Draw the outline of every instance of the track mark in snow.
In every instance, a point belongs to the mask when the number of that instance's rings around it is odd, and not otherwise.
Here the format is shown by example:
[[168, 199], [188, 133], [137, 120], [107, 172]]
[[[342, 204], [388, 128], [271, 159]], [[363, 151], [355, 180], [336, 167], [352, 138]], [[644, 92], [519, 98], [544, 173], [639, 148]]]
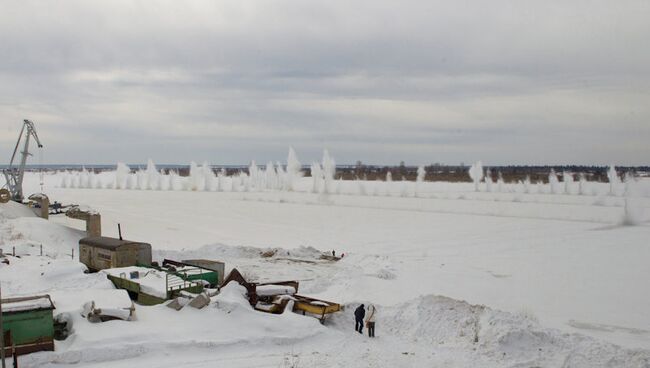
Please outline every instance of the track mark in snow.
[[577, 329], [588, 330], [592, 330], [606, 332], [621, 332], [638, 335], [650, 335], [650, 330], [646, 330], [637, 328], [632, 328], [620, 326], [604, 324], [584, 322], [575, 320], [571, 320], [566, 324]]

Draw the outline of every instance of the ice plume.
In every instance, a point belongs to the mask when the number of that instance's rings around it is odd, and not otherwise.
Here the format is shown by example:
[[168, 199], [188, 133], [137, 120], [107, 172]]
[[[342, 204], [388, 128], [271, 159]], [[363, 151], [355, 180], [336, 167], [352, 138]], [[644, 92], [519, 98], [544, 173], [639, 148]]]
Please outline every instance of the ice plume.
[[469, 171], [469, 175], [473, 182], [475, 187], [475, 191], [479, 191], [479, 184], [483, 178], [484, 176], [483, 168], [482, 163], [481, 161], [478, 161], [470, 167]]
[[323, 190], [325, 193], [329, 193], [332, 191], [332, 187], [335, 176], [336, 170], [336, 164], [334, 159], [330, 156], [329, 152], [326, 148], [323, 153], [322, 163], [322, 167], [323, 171], [322, 171], [324, 182], [324, 186]]
[[523, 184], [524, 190], [523, 190], [524, 192], [529, 194], [532, 193], [532, 187], [531, 183], [530, 176], [527, 175], [524, 180]]
[[425, 165], [420, 165], [417, 170], [416, 185], [415, 183], [414, 192], [414, 196], [418, 196], [422, 191], [423, 187], [423, 184], [425, 180], [426, 174], [426, 170], [424, 166]]
[[160, 184], [161, 176], [156, 167], [152, 159], [149, 159], [147, 163], [146, 171], [148, 183], [148, 189], [153, 190], [159, 190], [161, 186]]
[[312, 192], [315, 193], [319, 193], [321, 190], [323, 181], [324, 181], [323, 175], [323, 171], [319, 162], [314, 162], [311, 166], [312, 188]]
[[579, 193], [582, 195], [590, 195], [591, 193], [586, 177], [584, 173], [580, 173], [579, 176]]
[[501, 193], [503, 193], [505, 189], [505, 185], [502, 173], [499, 170], [498, 174], [497, 185], [497, 191]]
[[556, 173], [554, 169], [551, 169], [550, 173], [549, 174], [549, 180], [550, 192], [553, 194], [558, 194], [562, 193], [562, 191], [560, 183]]
[[616, 169], [614, 165], [610, 165], [607, 175], [610, 185], [610, 195], [616, 195], [617, 190], [618, 186], [622, 183], [617, 173]]
[[624, 211], [621, 222], [622, 225], [631, 226], [639, 225], [644, 222], [644, 208], [640, 201], [640, 197], [641, 193], [637, 179], [630, 175], [626, 176], [625, 185], [625, 196]]
[[286, 182], [284, 187], [288, 191], [294, 191], [296, 188], [297, 180], [303, 176], [302, 170], [302, 165], [298, 159], [295, 151], [291, 146], [289, 149], [287, 160]]
[[115, 189], [128, 189], [128, 180], [131, 170], [128, 165], [119, 161], [117, 164], [115, 176]]
[[564, 170], [563, 174], [564, 192], [567, 194], [573, 194], [573, 187], [574, 181], [573, 174], [569, 172], [565, 171]]
[[486, 175], [485, 179], [486, 185], [486, 190], [489, 192], [493, 192], [494, 190], [494, 184], [491, 170], [488, 168], [486, 171]]
[[263, 176], [261, 175], [261, 171], [254, 160], [252, 160], [250, 165], [249, 166], [249, 190], [258, 190], [262, 187]]

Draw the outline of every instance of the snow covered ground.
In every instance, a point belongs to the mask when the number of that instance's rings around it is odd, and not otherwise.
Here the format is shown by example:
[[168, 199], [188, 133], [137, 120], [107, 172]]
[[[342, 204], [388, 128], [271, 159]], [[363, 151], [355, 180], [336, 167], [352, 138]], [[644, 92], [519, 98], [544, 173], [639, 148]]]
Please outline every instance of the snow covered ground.
[[[513, 184], [512, 190], [474, 192], [474, 184], [418, 183], [419, 189], [399, 182], [341, 182], [339, 194], [313, 190], [312, 178], [297, 178], [293, 190], [177, 191], [61, 188], [62, 174], [46, 175], [44, 189], [52, 201], [87, 205], [101, 212], [103, 233], [115, 237], [120, 222], [125, 238], [152, 243], [155, 258], [211, 258], [225, 261], [227, 269], [236, 267], [248, 277], [263, 281], [294, 279], [301, 281], [299, 293], [345, 304], [349, 309], [333, 317], [324, 327], [312, 319], [296, 315], [271, 316], [250, 310], [237, 290], [225, 291], [203, 310], [183, 309], [179, 313], [163, 306], [136, 308], [137, 320], [92, 324], [75, 315], [73, 334], [52, 353], [37, 353], [23, 359], [28, 366], [67, 366], [71, 363], [92, 367], [175, 366], [198, 367], [220, 365], [235, 367], [323, 366], [416, 367], [446, 366], [650, 367], [650, 267], [648, 182], [641, 182], [633, 199], [623, 197], [624, 188], [611, 195], [609, 184], [589, 183], [589, 195], [568, 189], [562, 195]], [[64, 290], [112, 288], [100, 274], [87, 275], [69, 255], [82, 235], [83, 222], [57, 216], [48, 222], [30, 216], [21, 208], [2, 206], [0, 237], [5, 254], [14, 245], [19, 254], [30, 254], [0, 267], [3, 294], [20, 295]], [[377, 339], [371, 340], [354, 333], [351, 312], [360, 302], [378, 305]], [[347, 254], [339, 263], [318, 259], [321, 253], [333, 250]], [[27, 175], [27, 193], [40, 191], [37, 174]], [[263, 258], [259, 253], [278, 247], [273, 257]], [[632, 205], [636, 227], [628, 225]], [[45, 256], [38, 255], [43, 243]]]

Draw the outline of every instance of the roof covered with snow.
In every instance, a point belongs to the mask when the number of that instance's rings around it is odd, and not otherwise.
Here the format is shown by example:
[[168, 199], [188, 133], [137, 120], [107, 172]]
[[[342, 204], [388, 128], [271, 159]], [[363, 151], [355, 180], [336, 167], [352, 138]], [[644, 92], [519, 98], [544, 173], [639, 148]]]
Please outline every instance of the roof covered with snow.
[[86, 237], [79, 240], [79, 244], [87, 245], [100, 248], [113, 250], [118, 248], [122, 246], [131, 245], [145, 245], [151, 247], [151, 245], [147, 243], [131, 241], [129, 240], [123, 240], [116, 238], [107, 237], [101, 236], [96, 236], [92, 237]]
[[38, 296], [23, 297], [3, 299], [1, 301], [3, 314], [8, 313], [14, 313], [27, 311], [46, 310], [51, 310], [55, 308], [51, 300], [49, 295], [42, 295]]

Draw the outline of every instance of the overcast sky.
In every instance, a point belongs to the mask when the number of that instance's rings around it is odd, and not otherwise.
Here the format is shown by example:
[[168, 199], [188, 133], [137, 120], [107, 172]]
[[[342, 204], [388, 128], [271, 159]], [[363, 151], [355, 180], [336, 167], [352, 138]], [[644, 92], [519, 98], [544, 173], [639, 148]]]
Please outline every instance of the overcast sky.
[[473, 162], [480, 159], [486, 164], [650, 164], [650, 1], [638, 1], [525, 1], [378, 1], [266, 1], [10, 1], [0, 0], [0, 145], [3, 161], [8, 161], [23, 118], [33, 119], [45, 148], [44, 163], [102, 163], [129, 162], [186, 163], [192, 160], [222, 165], [285, 159], [288, 147], [293, 146], [304, 164], [319, 159], [323, 148], [328, 148], [338, 163], [362, 162], [393, 164], [403, 160], [410, 164]]

